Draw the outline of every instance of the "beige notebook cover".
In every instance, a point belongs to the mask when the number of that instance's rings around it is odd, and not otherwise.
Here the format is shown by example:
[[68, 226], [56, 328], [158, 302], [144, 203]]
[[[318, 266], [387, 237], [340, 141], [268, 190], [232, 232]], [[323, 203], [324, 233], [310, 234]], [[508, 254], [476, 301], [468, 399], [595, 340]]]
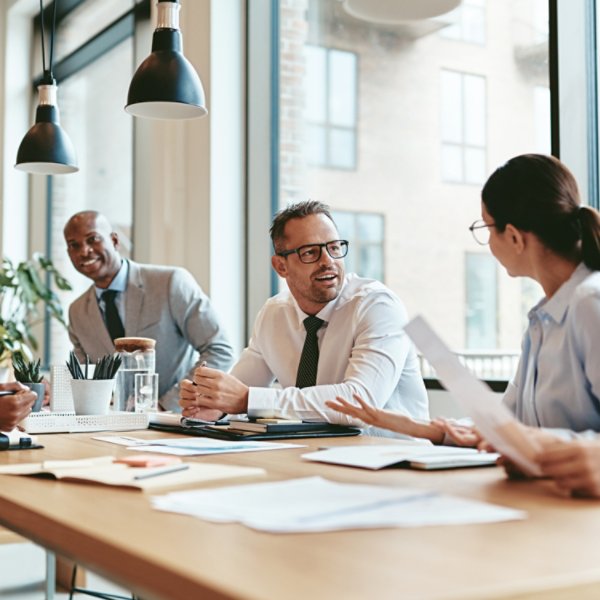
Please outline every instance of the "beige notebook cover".
[[[170, 467], [131, 467], [127, 465], [113, 462], [113, 455], [88, 459], [57, 461], [46, 461], [42, 463], [28, 463], [0, 466], [0, 475], [24, 475], [46, 477], [69, 482], [99, 484], [145, 490], [154, 490], [165, 487], [180, 486], [232, 478], [261, 475], [265, 473], [264, 469], [207, 463], [180, 463], [189, 468], [172, 472], [161, 472], [178, 465]], [[153, 477], [143, 478], [155, 473]]]

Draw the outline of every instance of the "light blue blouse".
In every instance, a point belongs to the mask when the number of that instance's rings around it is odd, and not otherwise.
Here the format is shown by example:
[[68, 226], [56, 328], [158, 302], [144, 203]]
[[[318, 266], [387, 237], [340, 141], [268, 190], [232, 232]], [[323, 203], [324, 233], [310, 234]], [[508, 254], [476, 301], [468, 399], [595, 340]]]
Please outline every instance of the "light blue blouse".
[[503, 400], [521, 422], [527, 425], [548, 428], [564, 428], [577, 432], [588, 430], [600, 431], [600, 272], [591, 271], [582, 262], [569, 278], [550, 299], [544, 298], [528, 313], [529, 325], [523, 340], [521, 357], [515, 379], [509, 384]]

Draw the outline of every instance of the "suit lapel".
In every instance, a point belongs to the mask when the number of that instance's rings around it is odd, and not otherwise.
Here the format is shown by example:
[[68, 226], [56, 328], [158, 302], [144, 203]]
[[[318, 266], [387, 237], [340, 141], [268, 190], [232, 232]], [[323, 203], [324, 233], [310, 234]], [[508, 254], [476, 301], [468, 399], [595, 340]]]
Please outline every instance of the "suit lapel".
[[114, 353], [114, 346], [109, 334], [97, 301], [94, 285], [87, 292], [86, 303], [86, 319], [90, 331], [94, 332], [105, 354], [110, 354]]
[[141, 273], [138, 264], [132, 261], [128, 261], [129, 265], [128, 282], [125, 297], [125, 332], [127, 336], [135, 336], [139, 328], [139, 321], [142, 311], [144, 296], [144, 288]]

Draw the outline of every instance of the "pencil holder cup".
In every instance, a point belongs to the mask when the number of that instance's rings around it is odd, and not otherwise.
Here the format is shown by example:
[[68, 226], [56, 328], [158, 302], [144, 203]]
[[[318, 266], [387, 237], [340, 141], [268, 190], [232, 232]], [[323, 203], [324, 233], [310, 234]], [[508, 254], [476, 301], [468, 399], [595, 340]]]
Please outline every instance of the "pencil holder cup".
[[100, 380], [88, 379], [74, 379], [70, 381], [73, 400], [74, 410], [77, 415], [95, 415], [108, 414], [115, 384], [115, 379]]

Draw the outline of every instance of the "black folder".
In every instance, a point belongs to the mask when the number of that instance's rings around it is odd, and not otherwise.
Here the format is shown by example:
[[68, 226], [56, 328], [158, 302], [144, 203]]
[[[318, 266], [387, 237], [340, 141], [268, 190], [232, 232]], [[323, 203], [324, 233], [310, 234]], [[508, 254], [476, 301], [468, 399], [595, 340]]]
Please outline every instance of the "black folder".
[[225, 425], [175, 425], [155, 423], [150, 423], [149, 428], [155, 430], [194, 436], [214, 438], [231, 441], [238, 441], [269, 440], [303, 438], [326, 437], [355, 436], [361, 434], [361, 429], [357, 427], [346, 426], [324, 423], [311, 423], [298, 423], [293, 429], [279, 430], [262, 432], [244, 431], [229, 428]]

